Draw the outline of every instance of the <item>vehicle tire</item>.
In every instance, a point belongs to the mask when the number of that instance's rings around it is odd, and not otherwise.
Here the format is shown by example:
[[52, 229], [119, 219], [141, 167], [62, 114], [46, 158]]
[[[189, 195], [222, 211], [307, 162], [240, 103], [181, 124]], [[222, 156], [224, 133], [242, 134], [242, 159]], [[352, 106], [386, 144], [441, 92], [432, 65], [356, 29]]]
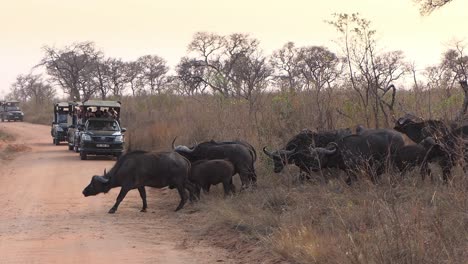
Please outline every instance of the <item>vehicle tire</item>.
[[87, 154], [84, 152], [80, 152], [80, 159], [83, 160], [87, 160]]
[[80, 152], [78, 146], [74, 145], [76, 146], [73, 146], [74, 153], [75, 152], [77, 153]]
[[74, 150], [74, 147], [70, 145], [68, 145], [68, 150], [70, 151]]
[[60, 143], [60, 141], [58, 139], [54, 138], [53, 143], [54, 141], [54, 145], [59, 145]]

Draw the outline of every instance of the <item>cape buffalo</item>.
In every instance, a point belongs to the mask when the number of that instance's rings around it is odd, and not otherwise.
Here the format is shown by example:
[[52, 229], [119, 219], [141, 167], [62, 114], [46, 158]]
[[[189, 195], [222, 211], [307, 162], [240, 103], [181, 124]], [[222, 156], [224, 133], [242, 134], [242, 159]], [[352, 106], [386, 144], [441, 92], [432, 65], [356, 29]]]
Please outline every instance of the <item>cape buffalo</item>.
[[431, 175], [431, 171], [428, 165], [428, 163], [434, 160], [438, 156], [433, 150], [435, 143], [432, 138], [428, 137], [422, 141], [418, 144], [414, 144], [403, 146], [395, 152], [393, 161], [400, 172], [404, 173], [413, 168], [419, 167], [422, 180], [424, 180], [426, 176]]
[[212, 140], [207, 142], [200, 143], [190, 148], [186, 146], [176, 146], [174, 145], [176, 138], [174, 138], [172, 145], [173, 149], [178, 153], [182, 155], [193, 163], [194, 162], [200, 160], [225, 159], [229, 161], [234, 165], [235, 173], [239, 174], [242, 184], [242, 188], [245, 188], [251, 185], [255, 185], [257, 178], [255, 171], [254, 164], [256, 160], [256, 151], [251, 145], [243, 141], [233, 141], [217, 142]]
[[111, 170], [107, 174], [105, 170], [103, 176], [93, 176], [89, 185], [82, 191], [85, 197], [102, 193], [106, 193], [111, 189], [117, 187], [122, 187], [114, 205], [108, 212], [114, 214], [129, 190], [138, 189], [143, 202], [142, 212], [145, 212], [147, 208], [145, 186], [160, 188], [168, 186], [174, 186], [178, 190], [181, 200], [175, 211], [181, 210], [186, 202], [187, 196], [185, 189], [189, 189], [190, 197], [193, 197], [193, 185], [189, 182], [188, 177], [190, 169], [190, 163], [187, 159], [175, 152], [155, 152], [133, 151], [121, 156]]
[[395, 125], [394, 129], [397, 131], [405, 134], [412, 140], [416, 143], [419, 143], [426, 138], [429, 137], [439, 138], [449, 134], [450, 130], [448, 126], [444, 122], [436, 120], [430, 120], [418, 122], [412, 120], [406, 117], [403, 117], [398, 119]]
[[232, 177], [235, 173], [235, 169], [232, 163], [226, 160], [215, 159], [217, 160], [202, 160], [194, 162], [192, 164], [189, 180], [195, 184], [196, 194], [199, 198], [200, 194], [200, 189], [202, 188], [208, 193], [211, 185], [215, 185], [221, 183], [223, 184], [224, 192], [225, 196], [235, 192], [235, 187], [232, 181]]
[[330, 143], [326, 148], [320, 147], [311, 147], [310, 151], [311, 155], [309, 165], [312, 170], [318, 170], [324, 168], [338, 168], [343, 170], [348, 173], [348, 177], [347, 182], [350, 184], [357, 174], [363, 171], [371, 176], [371, 180], [375, 181], [377, 176], [381, 175], [386, 169], [392, 153], [404, 145], [402, 136], [390, 130], [383, 129], [381, 130], [366, 130], [366, 133], [359, 135], [353, 135], [347, 136], [335, 142]]
[[429, 138], [433, 145], [431, 152], [431, 157], [437, 158], [438, 162], [442, 169], [443, 177], [444, 182], [447, 183], [452, 171], [453, 167], [458, 164], [461, 165], [465, 173], [468, 171], [468, 139], [455, 133], [449, 133], [449, 134], [439, 139]]
[[310, 152], [310, 146], [323, 147], [330, 143], [352, 134], [352, 130], [348, 128], [346, 129], [318, 132], [313, 132], [310, 130], [303, 130], [288, 141], [284, 148], [270, 152], [264, 146], [263, 152], [274, 161], [274, 172], [278, 173], [282, 171], [285, 165], [289, 164], [293, 164], [300, 168], [301, 174], [305, 173], [307, 178], [310, 178], [311, 171], [317, 171], [315, 170], [311, 170], [310, 161], [311, 157]]

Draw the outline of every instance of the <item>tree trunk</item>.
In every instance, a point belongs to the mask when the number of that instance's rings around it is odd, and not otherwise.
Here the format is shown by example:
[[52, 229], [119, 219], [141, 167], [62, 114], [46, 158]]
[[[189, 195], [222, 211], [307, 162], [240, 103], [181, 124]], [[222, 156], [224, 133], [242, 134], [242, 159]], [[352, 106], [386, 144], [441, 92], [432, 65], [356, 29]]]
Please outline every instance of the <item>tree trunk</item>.
[[458, 114], [456, 120], [457, 121], [462, 121], [467, 111], [468, 107], [468, 87], [467, 80], [464, 80], [459, 82], [464, 92], [464, 98], [463, 105], [461, 110]]

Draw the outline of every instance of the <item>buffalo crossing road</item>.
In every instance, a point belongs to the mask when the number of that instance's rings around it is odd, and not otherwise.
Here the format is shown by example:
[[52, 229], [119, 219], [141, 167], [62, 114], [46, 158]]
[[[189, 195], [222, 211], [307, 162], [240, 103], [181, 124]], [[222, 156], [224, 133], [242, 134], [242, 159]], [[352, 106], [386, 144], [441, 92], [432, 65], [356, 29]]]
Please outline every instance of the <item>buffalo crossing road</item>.
[[[115, 161], [102, 158], [81, 161], [76, 153], [67, 150], [65, 143], [60, 146], [53, 145], [49, 126], [15, 122], [0, 124], [0, 129], [15, 135], [16, 141], [11, 143], [29, 146], [29, 151], [18, 153], [13, 160], [0, 160], [0, 263], [220, 263], [234, 263], [225, 250], [198, 243], [180, 228], [181, 222], [190, 213], [183, 209], [181, 213], [172, 212], [178, 202], [178, 195], [170, 190], [159, 190], [147, 188], [149, 209], [147, 213], [140, 213], [141, 201], [137, 190], [130, 191], [114, 216], [106, 213], [115, 201], [119, 188], [113, 189], [107, 195], [101, 194], [94, 197], [83, 197], [82, 190], [89, 182], [93, 174], [101, 175], [104, 169], [112, 167]], [[164, 196], [165, 200], [157, 199]]]

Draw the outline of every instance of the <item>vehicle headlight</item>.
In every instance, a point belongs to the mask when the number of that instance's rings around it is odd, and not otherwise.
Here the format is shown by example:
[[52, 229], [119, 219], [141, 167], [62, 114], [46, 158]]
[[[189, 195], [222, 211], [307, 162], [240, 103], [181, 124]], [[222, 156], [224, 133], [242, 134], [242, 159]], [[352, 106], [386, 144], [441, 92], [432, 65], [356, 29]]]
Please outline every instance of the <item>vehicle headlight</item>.
[[10, 116], [14, 114], [10, 112], [8, 112], [8, 113], [6, 114]]
[[64, 131], [62, 127], [58, 126], [57, 125], [57, 130], [56, 128], [57, 132], [63, 132]]
[[123, 136], [121, 134], [120, 136], [116, 136], [115, 138], [115, 142], [123, 142], [124, 140]]
[[91, 141], [92, 139], [90, 135], [86, 134], [82, 134], [82, 140], [85, 141]]
[[22, 112], [19, 113], [21, 114], [19, 115], [24, 116], [24, 113]]

